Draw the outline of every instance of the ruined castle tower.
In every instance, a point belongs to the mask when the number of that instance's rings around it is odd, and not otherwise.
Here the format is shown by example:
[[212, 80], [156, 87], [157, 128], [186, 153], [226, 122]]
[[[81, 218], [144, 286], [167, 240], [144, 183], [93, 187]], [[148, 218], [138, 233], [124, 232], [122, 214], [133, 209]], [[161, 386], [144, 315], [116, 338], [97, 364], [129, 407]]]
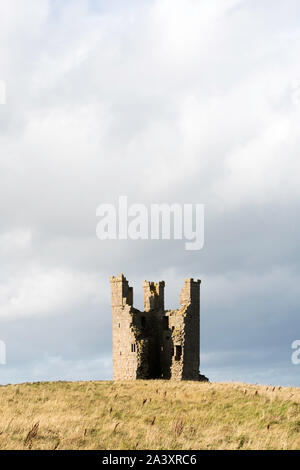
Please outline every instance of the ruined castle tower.
[[159, 378], [177, 380], [208, 380], [199, 374], [200, 332], [200, 280], [186, 279], [180, 295], [180, 307], [176, 310], [164, 310], [164, 281], [156, 283], [143, 281], [144, 297], [144, 311], [142, 312], [133, 307], [133, 290], [124, 276], [120, 273], [119, 277], [110, 277], [111, 289], [111, 300], [113, 319], [113, 358], [114, 380], [154, 379]]

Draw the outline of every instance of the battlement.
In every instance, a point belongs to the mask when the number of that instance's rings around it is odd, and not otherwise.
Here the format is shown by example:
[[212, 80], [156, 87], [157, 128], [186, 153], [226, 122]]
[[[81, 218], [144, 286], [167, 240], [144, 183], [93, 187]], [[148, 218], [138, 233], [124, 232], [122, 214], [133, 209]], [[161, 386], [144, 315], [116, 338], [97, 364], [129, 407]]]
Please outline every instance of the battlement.
[[200, 279], [186, 278], [180, 294], [180, 307], [176, 310], [165, 310], [164, 303], [165, 281], [155, 282], [143, 281], [144, 299], [144, 312], [133, 307], [133, 291], [124, 275], [116, 276], [110, 276], [111, 292], [111, 300], [113, 315], [113, 352], [114, 380], [152, 379], [159, 378], [178, 380], [200, 380], [199, 369], [200, 337]]

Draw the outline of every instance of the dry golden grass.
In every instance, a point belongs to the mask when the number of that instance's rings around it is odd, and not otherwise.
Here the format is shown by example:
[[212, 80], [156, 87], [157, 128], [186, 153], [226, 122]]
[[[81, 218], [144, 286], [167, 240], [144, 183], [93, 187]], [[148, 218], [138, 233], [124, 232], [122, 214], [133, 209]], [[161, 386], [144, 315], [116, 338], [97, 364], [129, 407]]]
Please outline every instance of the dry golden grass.
[[167, 449], [171, 450], [192, 449], [300, 449], [300, 389], [248, 385], [237, 383], [216, 383], [149, 381], [123, 382], [118, 383], [108, 382], [55, 382], [0, 386], [0, 449]]

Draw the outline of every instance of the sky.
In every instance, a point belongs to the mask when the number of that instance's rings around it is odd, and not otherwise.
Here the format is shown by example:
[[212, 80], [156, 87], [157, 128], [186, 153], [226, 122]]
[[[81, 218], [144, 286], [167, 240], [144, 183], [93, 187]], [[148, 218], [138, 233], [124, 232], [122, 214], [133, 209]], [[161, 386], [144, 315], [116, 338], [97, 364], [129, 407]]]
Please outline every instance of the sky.
[[[176, 309], [185, 277], [201, 278], [201, 372], [214, 381], [233, 381], [300, 386], [300, 367], [291, 363], [291, 342], [300, 338], [299, 166], [300, 120], [300, 6], [297, 0], [130, 0], [0, 0], [0, 82], [5, 84], [6, 96], [0, 110], [0, 340], [6, 343], [7, 364], [0, 366], [0, 384], [52, 380], [100, 380], [112, 378], [111, 314], [109, 276], [123, 272], [134, 289], [135, 306], [142, 309], [142, 280], [166, 281], [166, 307]], [[205, 243], [200, 251], [186, 251], [181, 240], [99, 240], [96, 235], [96, 208], [103, 203], [116, 204], [120, 195], [127, 195], [129, 203], [197, 203], [205, 205]]]

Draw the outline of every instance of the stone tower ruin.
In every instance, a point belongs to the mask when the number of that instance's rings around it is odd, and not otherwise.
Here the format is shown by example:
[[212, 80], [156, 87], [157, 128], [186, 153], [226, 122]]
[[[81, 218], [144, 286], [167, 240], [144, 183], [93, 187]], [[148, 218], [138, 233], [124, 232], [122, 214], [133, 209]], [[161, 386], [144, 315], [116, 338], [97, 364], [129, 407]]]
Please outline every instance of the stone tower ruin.
[[113, 340], [113, 360], [114, 380], [155, 379], [159, 378], [177, 380], [208, 380], [199, 373], [200, 333], [200, 280], [186, 279], [180, 295], [180, 307], [176, 310], [165, 310], [164, 301], [164, 281], [156, 283], [143, 281], [144, 297], [144, 311], [140, 311], [133, 307], [133, 290], [122, 273], [118, 277], [110, 276], [111, 293]]

